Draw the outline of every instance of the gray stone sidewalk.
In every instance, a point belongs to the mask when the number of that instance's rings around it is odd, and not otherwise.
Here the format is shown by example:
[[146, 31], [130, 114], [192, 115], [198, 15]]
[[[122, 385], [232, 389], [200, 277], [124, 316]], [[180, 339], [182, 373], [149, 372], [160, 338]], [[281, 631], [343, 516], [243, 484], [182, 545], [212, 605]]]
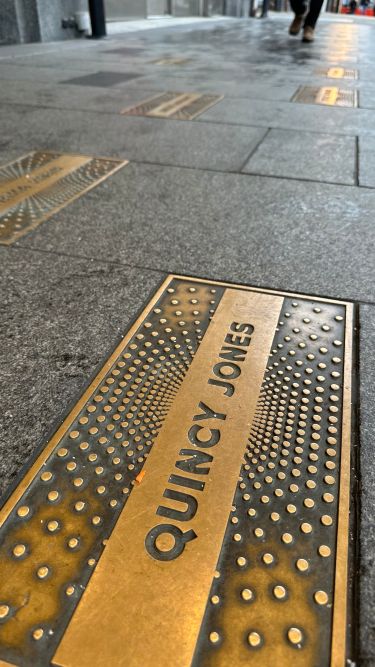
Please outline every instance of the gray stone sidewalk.
[[[32, 150], [46, 149], [125, 158], [131, 163], [12, 246], [0, 248], [0, 398], [0, 492], [5, 493], [21, 467], [80, 392], [97, 367], [167, 271], [355, 301], [359, 309], [358, 358], [354, 373], [358, 394], [359, 522], [358, 560], [354, 574], [358, 596], [355, 620], [358, 627], [357, 665], [375, 666], [375, 543], [374, 390], [373, 386], [375, 307], [374, 279], [375, 139], [375, 20], [322, 16], [314, 45], [305, 45], [287, 35], [288, 18], [271, 16], [270, 20], [211, 20], [113, 36], [103, 41], [0, 48], [0, 166]], [[193, 121], [120, 116], [121, 110], [164, 91], [215, 93], [225, 98]], [[333, 86], [358, 91], [359, 108], [337, 108], [291, 102], [299, 86], [306, 86]], [[332, 66], [359, 70], [359, 79], [327, 79], [322, 71]], [[183, 65], [157, 65], [152, 61], [168, 57], [189, 59]], [[84, 81], [81, 77], [106, 72], [95, 81]], [[111, 72], [125, 77], [112, 85]]]

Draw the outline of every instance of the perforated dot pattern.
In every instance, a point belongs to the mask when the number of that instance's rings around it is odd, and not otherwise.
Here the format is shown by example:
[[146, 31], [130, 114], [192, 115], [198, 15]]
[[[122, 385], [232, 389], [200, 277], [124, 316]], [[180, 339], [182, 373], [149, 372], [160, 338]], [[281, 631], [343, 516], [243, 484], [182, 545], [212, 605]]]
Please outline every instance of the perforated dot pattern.
[[65, 628], [86, 586], [120, 514], [135, 484], [141, 483], [140, 472], [219, 302], [224, 289], [194, 282], [173, 280], [130, 340], [83, 407], [79, 415], [69, 426], [48, 458], [18, 502], [0, 530], [0, 658], [23, 666], [48, 665]]
[[300, 299], [285, 298], [249, 438], [227, 529], [210, 594], [193, 663], [194, 667], [289, 664], [301, 666], [316, 665], [327, 667], [330, 663], [330, 646], [334, 585], [340, 462], [345, 314], [345, 306]]

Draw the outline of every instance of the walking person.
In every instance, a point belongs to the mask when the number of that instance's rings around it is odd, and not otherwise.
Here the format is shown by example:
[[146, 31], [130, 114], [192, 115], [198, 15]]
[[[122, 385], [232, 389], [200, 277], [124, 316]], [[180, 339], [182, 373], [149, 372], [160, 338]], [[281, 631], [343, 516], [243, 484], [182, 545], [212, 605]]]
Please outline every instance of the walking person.
[[307, 7], [305, 0], [290, 0], [292, 9], [295, 14], [294, 19], [289, 28], [289, 34], [294, 36], [298, 35], [303, 26], [303, 34], [302, 41], [308, 43], [312, 42], [314, 39], [314, 34], [315, 26], [319, 16], [324, 0], [310, 0], [307, 14], [306, 15]]

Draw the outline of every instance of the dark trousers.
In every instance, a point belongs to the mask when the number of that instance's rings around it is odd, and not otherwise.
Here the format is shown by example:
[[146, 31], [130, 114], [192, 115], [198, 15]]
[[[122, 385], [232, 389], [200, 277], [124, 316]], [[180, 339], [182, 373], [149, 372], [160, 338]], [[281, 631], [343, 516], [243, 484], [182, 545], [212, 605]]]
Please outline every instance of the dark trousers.
[[[310, 0], [308, 13], [305, 18], [304, 25], [314, 28], [319, 16], [324, 0]], [[301, 15], [305, 14], [307, 8], [306, 3], [302, 0], [290, 0], [291, 5], [293, 12], [297, 15]]]

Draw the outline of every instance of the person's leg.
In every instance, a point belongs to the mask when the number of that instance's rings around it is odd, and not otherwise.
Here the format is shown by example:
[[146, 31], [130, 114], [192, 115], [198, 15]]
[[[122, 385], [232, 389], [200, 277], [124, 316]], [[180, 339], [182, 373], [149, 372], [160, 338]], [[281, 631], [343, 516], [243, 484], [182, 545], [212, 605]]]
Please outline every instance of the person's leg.
[[304, 0], [290, 0], [291, 7], [295, 15], [294, 19], [292, 23], [289, 27], [289, 33], [295, 37], [300, 31], [302, 27], [303, 20], [303, 16], [306, 11], [306, 5]]
[[302, 0], [290, 0], [290, 2], [292, 10], [296, 16], [303, 16], [306, 10], [306, 3]]
[[320, 13], [324, 0], [311, 0], [308, 13], [305, 18], [304, 27], [309, 27], [314, 29]]

